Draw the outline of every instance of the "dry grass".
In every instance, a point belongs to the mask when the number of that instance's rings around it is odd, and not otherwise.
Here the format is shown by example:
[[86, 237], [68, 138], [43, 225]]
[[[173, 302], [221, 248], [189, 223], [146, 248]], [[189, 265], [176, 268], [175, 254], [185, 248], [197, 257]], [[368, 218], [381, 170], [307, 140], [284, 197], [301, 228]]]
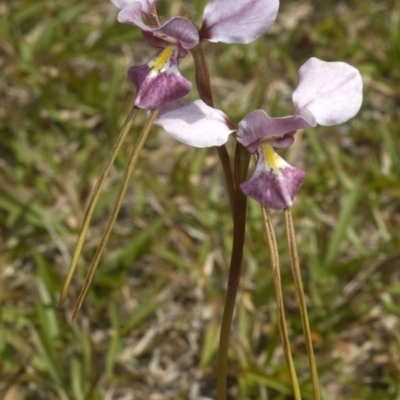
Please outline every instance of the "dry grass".
[[[70, 324], [71, 310], [100, 237], [130, 149], [144, 119], [142, 115], [108, 180], [94, 219], [66, 306], [60, 311], [56, 306], [88, 195], [116, 135], [130, 107], [132, 88], [124, 75], [128, 66], [144, 61], [153, 51], [143, 43], [139, 30], [116, 23], [116, 10], [108, 0], [68, 1], [20, 0], [0, 3], [0, 131], [0, 397], [5, 400], [30, 399], [197, 400], [215, 397], [215, 356], [232, 230], [228, 203], [215, 150], [191, 150], [158, 131], [149, 139], [99, 270], [77, 322]], [[305, 169], [308, 176], [293, 209], [317, 356], [325, 400], [400, 400], [400, 252], [400, 135], [398, 121], [400, 111], [400, 4], [399, 0], [365, 1], [283, 1], [277, 22], [263, 38], [247, 46], [206, 45], [218, 105], [236, 122], [254, 108], [263, 108], [276, 117], [291, 111], [291, 94], [296, 84], [298, 67], [310, 57], [345, 61], [361, 69], [365, 85], [363, 107], [358, 116], [345, 125], [302, 132], [285, 156], [292, 163]], [[278, 337], [274, 299], [259, 205], [250, 201], [243, 276], [233, 330], [229, 377], [230, 399], [291, 399], [290, 384]], [[293, 283], [290, 274], [281, 213], [273, 214], [282, 258], [284, 291], [293, 350], [306, 399], [311, 399], [311, 386]], [[200, 21], [205, 2], [160, 1], [160, 15], [182, 14]], [[192, 78], [192, 63], [189, 56], [182, 61], [182, 73]]]

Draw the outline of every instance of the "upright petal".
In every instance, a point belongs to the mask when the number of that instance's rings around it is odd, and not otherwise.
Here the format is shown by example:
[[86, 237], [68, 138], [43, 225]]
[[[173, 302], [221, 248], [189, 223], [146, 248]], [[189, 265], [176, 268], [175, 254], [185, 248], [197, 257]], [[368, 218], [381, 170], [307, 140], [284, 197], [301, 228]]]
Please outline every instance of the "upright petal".
[[196, 26], [189, 20], [183, 17], [174, 17], [169, 20], [160, 27], [156, 28], [150, 28], [143, 22], [142, 15], [143, 10], [141, 2], [136, 1], [121, 10], [118, 15], [118, 22], [125, 23], [139, 27], [142, 31], [150, 33], [163, 40], [170, 43], [177, 44], [185, 50], [191, 49], [197, 45], [199, 41], [199, 35]]
[[293, 95], [293, 99], [296, 110], [304, 108], [311, 112], [314, 116], [318, 124], [328, 126], [342, 123], [353, 117], [359, 111], [362, 101], [362, 79], [358, 70], [350, 65], [343, 62], [325, 62], [315, 58], [311, 58], [299, 69], [299, 83]]
[[256, 153], [257, 159], [255, 171], [251, 178], [241, 184], [241, 188], [246, 195], [258, 201], [265, 207], [271, 208], [276, 210], [280, 210], [291, 206], [293, 200], [304, 180], [305, 175], [304, 171], [291, 166], [276, 153], [271, 145], [267, 144], [263, 144], [257, 149]]
[[227, 142], [229, 135], [235, 130], [230, 128], [231, 123], [228, 118], [223, 112], [208, 106], [201, 100], [191, 102], [181, 99], [162, 109], [155, 123], [163, 128], [172, 136], [179, 141], [192, 146], [201, 148], [204, 147], [219, 146]]
[[155, 10], [155, 6], [158, 0], [111, 0], [114, 5], [120, 9], [122, 9], [129, 6], [134, 3], [139, 3], [141, 4], [142, 12], [146, 14], [149, 14], [154, 12]]
[[135, 105], [148, 110], [159, 109], [180, 98], [188, 94], [191, 89], [191, 82], [184, 78], [180, 73], [178, 67], [179, 58], [177, 48], [172, 46], [168, 46], [159, 52], [147, 63], [142, 65], [129, 68], [128, 73], [129, 79], [133, 82], [137, 89], [135, 101]]
[[203, 24], [200, 30], [200, 38], [208, 40], [212, 42], [237, 43], [241, 43], [245, 44], [251, 42], [261, 36], [271, 26], [275, 19], [279, 8], [279, 0], [214, 0], [206, 5], [203, 16]]
[[267, 139], [272, 146], [279, 148], [283, 148], [289, 146], [293, 141], [293, 135], [297, 130], [316, 126], [315, 120], [311, 114], [296, 115], [279, 118], [271, 118], [264, 110], [256, 110], [247, 115], [239, 124], [238, 128], [237, 137], [238, 141], [242, 143], [251, 152], [255, 152], [262, 140]]

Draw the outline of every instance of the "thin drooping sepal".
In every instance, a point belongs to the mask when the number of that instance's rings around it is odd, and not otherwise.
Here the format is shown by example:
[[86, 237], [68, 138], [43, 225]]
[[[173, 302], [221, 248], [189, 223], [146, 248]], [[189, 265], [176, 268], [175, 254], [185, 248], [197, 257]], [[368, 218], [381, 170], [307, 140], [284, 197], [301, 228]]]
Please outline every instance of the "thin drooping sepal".
[[311, 334], [306, 302], [304, 292], [298, 255], [293, 220], [290, 208], [285, 208], [284, 211], [286, 231], [292, 270], [295, 283], [297, 297], [300, 309], [301, 319], [310, 366], [313, 385], [314, 396], [314, 400], [320, 400], [321, 396], [318, 375]]
[[138, 108], [134, 106], [129, 114], [113, 147], [103, 166], [102, 170], [90, 197], [88, 204], [88, 208], [85, 214], [81, 229], [79, 233], [78, 239], [69, 268], [61, 294], [59, 302], [59, 308], [63, 305], [67, 296], [72, 277], [77, 265], [86, 236], [91, 219], [102, 189], [118, 153], [123, 143], [133, 124], [138, 111]]
[[283, 299], [279, 261], [279, 256], [277, 244], [269, 208], [262, 207], [264, 221], [264, 225], [269, 249], [272, 274], [276, 299], [277, 305], [279, 330], [286, 361], [292, 382], [295, 400], [301, 400], [301, 394], [298, 379], [293, 360], [287, 328]]
[[140, 153], [144, 145], [150, 131], [158, 114], [159, 110], [154, 110], [149, 115], [145, 125], [131, 154], [122, 180], [122, 184], [118, 193], [110, 216], [98, 248], [90, 266], [84, 284], [83, 288], [82, 288], [72, 314], [72, 320], [74, 320], [82, 304], [86, 294], [89, 288], [101, 257], [106, 244], [119, 211], [131, 177], [139, 158]]

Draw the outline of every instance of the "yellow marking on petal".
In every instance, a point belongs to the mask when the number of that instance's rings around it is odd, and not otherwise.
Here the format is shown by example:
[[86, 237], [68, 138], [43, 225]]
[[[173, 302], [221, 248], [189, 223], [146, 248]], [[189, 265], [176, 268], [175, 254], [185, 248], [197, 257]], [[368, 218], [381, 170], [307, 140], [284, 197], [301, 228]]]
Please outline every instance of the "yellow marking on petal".
[[148, 64], [150, 68], [156, 71], [160, 71], [164, 66], [174, 52], [174, 47], [172, 46], [167, 46], [161, 51], [159, 55]]
[[271, 145], [267, 143], [264, 143], [261, 145], [265, 156], [265, 160], [268, 166], [276, 175], [281, 176], [282, 176], [282, 169], [284, 169], [287, 165], [287, 163], [276, 153], [274, 149]]
[[282, 160], [279, 156], [274, 150], [272, 146], [269, 144], [263, 144], [262, 146], [267, 162], [271, 169], [275, 170], [275, 172], [278, 172], [280, 167], [282, 166]]

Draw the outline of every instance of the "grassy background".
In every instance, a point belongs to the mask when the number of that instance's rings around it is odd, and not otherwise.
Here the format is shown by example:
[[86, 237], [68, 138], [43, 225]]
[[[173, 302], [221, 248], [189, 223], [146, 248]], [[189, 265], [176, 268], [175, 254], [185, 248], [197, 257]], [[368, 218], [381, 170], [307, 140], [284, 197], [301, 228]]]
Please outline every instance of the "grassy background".
[[[76, 322], [70, 323], [71, 310], [111, 208], [130, 149], [141, 126], [132, 132], [110, 176], [96, 211], [66, 306], [58, 311], [58, 298], [90, 190], [131, 105], [133, 89], [125, 77], [128, 66], [146, 61], [155, 52], [143, 42], [139, 30], [116, 23], [117, 10], [108, 0], [17, 0], [0, 3], [0, 306], [0, 398], [5, 400], [28, 399], [138, 399], [167, 400], [213, 398], [215, 394], [215, 353], [228, 266], [232, 226], [220, 167], [214, 149], [198, 150], [184, 146], [156, 129], [149, 139], [94, 282]], [[305, 169], [308, 175], [293, 208], [317, 357], [325, 400], [400, 400], [400, 152], [400, 0], [314, 1], [282, 1], [277, 21], [264, 37], [247, 46], [205, 43], [217, 105], [236, 122], [253, 109], [262, 108], [275, 117], [291, 113], [291, 94], [296, 85], [298, 68], [312, 55], [328, 61], [343, 60], [362, 71], [365, 86], [363, 106], [357, 117], [344, 125], [301, 132], [285, 156], [288, 161]], [[250, 200], [243, 276], [233, 330], [229, 375], [230, 399], [291, 399], [290, 384], [278, 338], [273, 291], [259, 205]], [[311, 398], [311, 387], [298, 310], [288, 264], [282, 213], [273, 213], [280, 247], [285, 298], [292, 345], [306, 400]], [[170, 15], [185, 15], [200, 24], [205, 1], [160, 1], [158, 10], [163, 19]], [[192, 61], [189, 55], [180, 63], [183, 75], [193, 78]]]

